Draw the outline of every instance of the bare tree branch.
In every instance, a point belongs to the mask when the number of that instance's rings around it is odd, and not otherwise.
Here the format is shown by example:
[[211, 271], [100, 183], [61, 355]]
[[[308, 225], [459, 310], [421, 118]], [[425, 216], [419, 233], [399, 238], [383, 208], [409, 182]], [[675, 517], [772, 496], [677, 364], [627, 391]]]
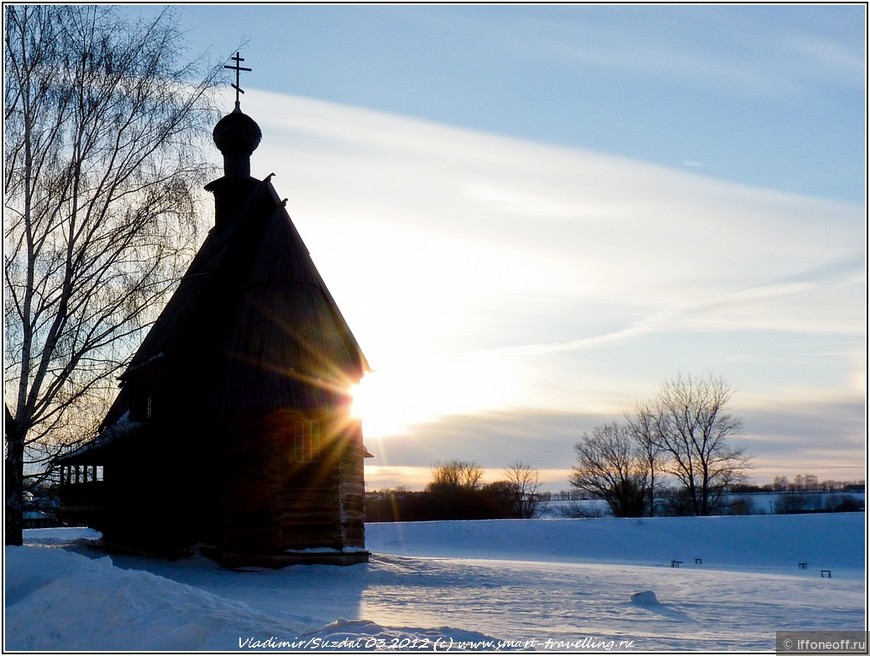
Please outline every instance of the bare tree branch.
[[111, 391], [112, 379], [132, 353], [136, 341], [190, 258], [197, 229], [197, 197], [209, 172], [200, 151], [214, 117], [208, 102], [220, 66], [198, 75], [199, 63], [172, 64], [180, 59], [184, 41], [168, 10], [149, 23], [127, 23], [113, 7], [93, 5], [6, 5], [5, 145], [4, 150], [6, 212], [4, 270], [6, 340], [5, 393], [6, 403], [7, 542], [20, 543], [20, 506], [25, 462], [42, 463], [94, 432]]
[[535, 517], [538, 511], [539, 500], [537, 494], [539, 487], [539, 475], [538, 470], [525, 463], [518, 461], [504, 470], [505, 481], [507, 485], [507, 490], [510, 496], [512, 516], [525, 519]]
[[606, 502], [614, 516], [621, 517], [643, 516], [645, 500], [650, 478], [646, 460], [628, 428], [615, 422], [594, 428], [591, 435], [586, 432], [575, 446], [578, 461], [573, 468], [569, 479], [572, 486]]
[[651, 403], [652, 413], [655, 418], [655, 443], [668, 457], [666, 470], [680, 481], [696, 515], [709, 515], [716, 509], [723, 492], [731, 485], [745, 479], [744, 470], [750, 467], [750, 460], [741, 449], [731, 447], [728, 443], [729, 438], [742, 433], [742, 421], [725, 410], [726, 406], [732, 395], [730, 387], [723, 379], [711, 376], [705, 377], [678, 376], [664, 384], [655, 400]]

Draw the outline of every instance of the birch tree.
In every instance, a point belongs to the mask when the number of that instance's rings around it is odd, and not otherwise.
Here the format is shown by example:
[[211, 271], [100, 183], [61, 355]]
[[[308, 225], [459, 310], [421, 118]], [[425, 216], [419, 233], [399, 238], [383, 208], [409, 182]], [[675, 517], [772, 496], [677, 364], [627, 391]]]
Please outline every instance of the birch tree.
[[198, 62], [180, 64], [184, 40], [168, 10], [151, 21], [126, 21], [115, 7], [90, 5], [7, 5], [5, 9], [5, 216], [4, 235], [6, 544], [21, 544], [24, 474], [47, 462], [74, 442], [92, 436], [113, 389], [115, 377], [191, 256], [196, 234], [197, 198], [208, 173], [199, 148], [214, 118], [208, 99], [220, 66], [202, 72]]

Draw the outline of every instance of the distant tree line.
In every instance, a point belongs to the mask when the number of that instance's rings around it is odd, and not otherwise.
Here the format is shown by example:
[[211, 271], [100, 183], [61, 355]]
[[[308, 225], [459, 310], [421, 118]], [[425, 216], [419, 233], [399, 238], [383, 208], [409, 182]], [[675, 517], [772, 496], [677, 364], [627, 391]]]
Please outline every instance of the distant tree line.
[[[774, 482], [762, 484], [748, 483], [739, 483], [729, 486], [727, 492], [733, 494], [764, 494], [774, 492], [864, 492], [866, 485], [864, 480], [829, 480], [819, 481], [816, 475], [805, 474], [796, 476], [793, 482], [789, 482], [788, 476], [775, 476]], [[549, 501], [588, 500], [596, 497], [575, 488], [556, 491], [543, 491], [538, 493], [538, 497], [542, 500]]]
[[863, 491], [865, 488], [865, 481], [840, 481], [830, 480], [820, 481], [817, 475], [811, 474], [799, 474], [791, 481], [785, 476], [776, 476], [772, 485], [767, 485], [763, 488], [776, 491], [799, 492], [820, 492], [843, 491]]
[[[740, 484], [727, 489], [723, 494], [713, 514], [722, 515], [794, 514], [841, 512], [863, 512], [866, 504], [861, 494], [865, 491], [864, 482], [827, 481], [819, 489], [812, 491], [803, 491], [792, 489], [774, 489], [773, 484], [757, 485]], [[608, 513], [601, 506], [587, 503], [594, 497], [584, 494], [578, 497], [568, 492], [542, 493], [541, 497], [563, 502], [551, 506], [551, 515], [573, 518], [586, 518], [601, 517]], [[657, 516], [677, 516], [691, 514], [691, 508], [685, 501], [685, 497], [680, 488], [672, 486], [662, 486], [657, 489], [656, 512]], [[753, 500], [754, 495], [765, 495], [764, 501]]]
[[430, 482], [424, 491], [409, 491], [402, 489], [371, 493], [366, 497], [366, 521], [422, 521], [467, 519], [532, 518], [538, 516], [542, 505], [538, 494], [539, 478], [537, 470], [520, 461], [505, 469], [502, 480], [482, 485], [483, 470], [475, 463], [459, 460], [451, 460], [446, 462], [433, 464]]

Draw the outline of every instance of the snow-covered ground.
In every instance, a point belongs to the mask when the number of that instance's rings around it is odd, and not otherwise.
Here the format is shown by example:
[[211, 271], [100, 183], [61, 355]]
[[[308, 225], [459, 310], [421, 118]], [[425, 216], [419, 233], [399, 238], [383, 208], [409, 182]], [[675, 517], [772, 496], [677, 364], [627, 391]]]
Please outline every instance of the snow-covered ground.
[[[6, 650], [388, 650], [533, 649], [538, 651], [773, 650], [776, 630], [865, 630], [865, 521], [863, 513], [687, 518], [432, 522], [367, 525], [367, 544], [373, 555], [370, 564], [347, 567], [297, 566], [276, 570], [228, 571], [201, 557], [171, 562], [132, 556], [106, 555], [94, 547], [97, 534], [86, 529], [39, 529], [26, 532], [26, 547], [6, 547]], [[820, 570], [830, 570], [831, 578], [822, 578]]]

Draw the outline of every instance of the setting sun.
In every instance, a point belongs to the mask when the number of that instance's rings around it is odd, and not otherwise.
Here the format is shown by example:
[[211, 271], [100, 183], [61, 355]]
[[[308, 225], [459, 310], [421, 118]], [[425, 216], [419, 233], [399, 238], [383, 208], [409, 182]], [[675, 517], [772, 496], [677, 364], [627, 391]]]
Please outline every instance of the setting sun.
[[420, 361], [414, 366], [397, 366], [370, 372], [350, 391], [353, 397], [352, 414], [362, 420], [363, 434], [368, 437], [390, 437], [405, 434], [414, 425], [428, 422], [444, 416], [493, 410], [509, 406], [521, 396], [524, 387], [521, 373], [515, 364], [483, 354], [466, 354], [460, 357], [441, 360]]
[[436, 414], [427, 409], [426, 402], [431, 393], [430, 389], [420, 388], [418, 380], [403, 382], [402, 377], [390, 372], [377, 371], [368, 373], [352, 391], [353, 400], [352, 414], [362, 421], [363, 432], [366, 437], [384, 437], [401, 435], [407, 431], [411, 425], [433, 418]]

